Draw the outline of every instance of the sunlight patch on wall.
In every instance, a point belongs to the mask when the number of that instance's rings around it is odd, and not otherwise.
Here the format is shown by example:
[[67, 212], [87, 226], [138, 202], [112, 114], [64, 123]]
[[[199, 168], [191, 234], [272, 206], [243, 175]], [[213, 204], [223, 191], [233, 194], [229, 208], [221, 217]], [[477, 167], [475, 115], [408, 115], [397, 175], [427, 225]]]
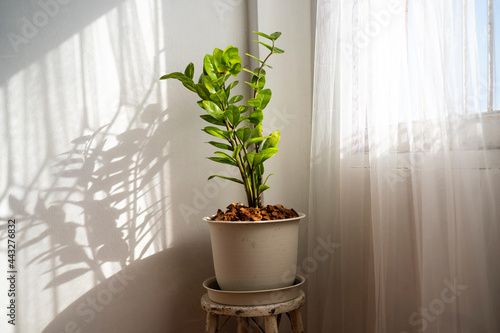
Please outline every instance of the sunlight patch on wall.
[[[168, 162], [168, 128], [164, 94], [159, 86], [159, 51], [164, 49], [160, 0], [126, 1], [93, 21], [8, 79], [0, 89], [0, 101], [2, 132], [0, 194], [0, 216], [16, 218], [21, 246], [19, 250], [19, 289], [23, 290], [23, 307], [19, 309], [19, 317], [32, 319], [20, 321], [20, 329], [26, 331], [41, 331], [58, 314], [77, 298], [122, 269], [168, 247], [171, 242], [167, 227], [170, 192]], [[48, 304], [42, 313], [39, 304]], [[5, 240], [5, 233], [0, 233], [0, 240]]]

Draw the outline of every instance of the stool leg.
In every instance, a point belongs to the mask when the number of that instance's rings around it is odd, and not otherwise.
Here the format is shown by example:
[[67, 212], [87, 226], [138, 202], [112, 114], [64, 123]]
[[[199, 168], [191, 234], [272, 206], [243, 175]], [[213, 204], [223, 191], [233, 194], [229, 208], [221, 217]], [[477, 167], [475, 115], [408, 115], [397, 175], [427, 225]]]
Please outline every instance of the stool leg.
[[265, 325], [265, 329], [266, 333], [278, 333], [278, 330], [277, 319], [276, 315], [270, 315], [272, 316], [268, 316], [264, 317]]
[[215, 333], [217, 332], [218, 322], [218, 315], [213, 313], [208, 312], [207, 314], [206, 323], [206, 333]]
[[240, 333], [249, 333], [249, 329], [248, 331], [249, 326], [248, 317], [239, 317], [237, 318], [238, 322], [238, 328], [237, 332]]
[[295, 310], [294, 310], [289, 313], [292, 327], [294, 333], [302, 333], [306, 332], [304, 330], [303, 323], [300, 311], [301, 310], [297, 309]]

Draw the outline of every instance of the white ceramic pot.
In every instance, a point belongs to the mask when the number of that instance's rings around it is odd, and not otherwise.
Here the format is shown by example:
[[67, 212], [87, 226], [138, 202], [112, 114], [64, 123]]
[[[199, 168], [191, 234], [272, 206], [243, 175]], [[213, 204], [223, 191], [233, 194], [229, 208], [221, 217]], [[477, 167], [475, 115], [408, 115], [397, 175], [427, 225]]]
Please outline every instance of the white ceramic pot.
[[213, 258], [217, 282], [222, 290], [235, 291], [243, 291], [264, 290], [280, 288], [291, 286], [295, 281], [298, 250], [298, 240], [299, 222], [306, 214], [299, 213], [298, 217], [289, 219], [266, 221], [238, 222], [230, 222], [212, 221], [207, 217], [202, 220], [209, 223], [211, 239]]

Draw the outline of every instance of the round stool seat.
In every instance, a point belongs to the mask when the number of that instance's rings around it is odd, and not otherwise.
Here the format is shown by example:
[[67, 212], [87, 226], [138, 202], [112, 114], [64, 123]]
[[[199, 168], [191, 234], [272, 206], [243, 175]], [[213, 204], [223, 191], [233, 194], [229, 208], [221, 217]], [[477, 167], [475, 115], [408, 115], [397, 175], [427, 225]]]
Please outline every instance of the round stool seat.
[[238, 332], [248, 332], [247, 328], [249, 323], [249, 318], [258, 317], [263, 317], [265, 325], [265, 332], [274, 333], [278, 333], [278, 317], [285, 313], [289, 316], [294, 333], [300, 333], [304, 332], [301, 315], [299, 309], [305, 302], [305, 295], [303, 291], [300, 291], [299, 296], [291, 300], [279, 303], [270, 304], [264, 305], [246, 306], [226, 305], [214, 302], [208, 297], [208, 294], [203, 295], [201, 299], [201, 306], [207, 313], [206, 332], [211, 333], [217, 332], [219, 315], [234, 317], [238, 317]]

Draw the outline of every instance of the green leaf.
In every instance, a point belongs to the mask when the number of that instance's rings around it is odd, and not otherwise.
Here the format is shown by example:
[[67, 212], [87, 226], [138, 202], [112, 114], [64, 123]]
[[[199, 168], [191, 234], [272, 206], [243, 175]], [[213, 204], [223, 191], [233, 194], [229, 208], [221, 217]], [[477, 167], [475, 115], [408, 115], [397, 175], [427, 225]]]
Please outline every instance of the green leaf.
[[190, 90], [194, 92], [198, 92], [196, 90], [195, 84], [194, 83], [186, 82], [182, 82], [183, 86]]
[[216, 80], [217, 79], [217, 75], [216, 75], [214, 66], [213, 61], [213, 56], [208, 54], [204, 56], [204, 64], [203, 69], [205, 74], [209, 76], [212, 80]]
[[226, 91], [229, 91], [237, 85], [240, 82], [236, 80], [236, 81], [231, 82], [226, 89]]
[[229, 71], [233, 76], [237, 76], [241, 70], [241, 58], [239, 54], [238, 48], [230, 46], [224, 50], [223, 59], [223, 60], [228, 67], [229, 67]]
[[248, 111], [249, 107], [245, 105], [240, 105], [242, 106], [238, 106], [240, 113], [244, 113]]
[[191, 79], [193, 79], [194, 75], [194, 65], [192, 62], [188, 64], [185, 70], [184, 74]]
[[257, 43], [262, 45], [267, 48], [267, 49], [273, 53], [281, 54], [285, 52], [285, 51], [276, 47], [274, 47], [262, 42], [254, 40], [254, 42], [258, 42]]
[[254, 161], [254, 158], [256, 154], [255, 152], [250, 152], [246, 154], [246, 158], [249, 164], [252, 165], [253, 165]]
[[266, 80], [265, 76], [265, 72], [263, 70], [263, 73], [261, 73], [261, 77], [259, 78], [255, 76], [252, 77], [252, 83], [258, 88], [254, 88], [254, 90], [258, 91], [258, 92], [262, 90], [265, 84]]
[[242, 69], [247, 72], [252, 74], [257, 77], [260, 77], [260, 74], [257, 72], [249, 70], [245, 68]]
[[260, 36], [268, 39], [273, 41], [278, 39], [281, 35], [283, 33], [279, 32], [275, 32], [269, 35], [265, 34], [261, 32], [256, 32], [254, 31], [253, 33]]
[[224, 114], [225, 116], [233, 126], [234, 127], [238, 126], [238, 125], [240, 122], [240, 113], [238, 107], [234, 106], [235, 105], [230, 105]]
[[225, 126], [225, 125], [224, 121], [218, 120], [213, 117], [212, 116], [208, 114], [203, 114], [205, 115], [200, 115], [201, 118], [210, 123], [220, 126]]
[[255, 111], [249, 116], [248, 121], [254, 125], [257, 125], [262, 123], [264, 116], [262, 111], [258, 110]]
[[224, 59], [229, 63], [236, 63], [241, 62], [241, 59], [239, 55], [239, 51], [238, 48], [232, 46], [228, 46], [224, 51]]
[[197, 93], [200, 98], [204, 100], [209, 100], [210, 98], [210, 93], [204, 84], [198, 83], [200, 84], [196, 84], [195, 87]]
[[253, 87], [251, 88], [257, 91], [259, 90], [257, 86], [258, 85], [256, 85], [253, 83], [252, 83], [245, 81], [245, 84], [246, 82], [249, 86]]
[[272, 40], [274, 40], [274, 38], [266, 34], [259, 32], [253, 31], [253, 33], [262, 37]]
[[238, 64], [235, 64], [231, 67], [229, 72], [235, 77], [241, 72], [242, 67], [240, 63], [236, 63]]
[[[264, 61], [260, 59], [259, 59], [252, 55], [248, 53], [244, 53], [248, 56], [256, 60], [261, 63], [264, 63]], [[264, 65], [270, 68], [274, 68], [272, 66], [265, 64]]]
[[276, 47], [274, 47], [273, 50], [273, 52], [277, 54], [281, 54], [285, 52], [285, 51]]
[[223, 61], [223, 51], [220, 49], [219, 48], [215, 48], [213, 54], [213, 61], [215, 68], [216, 71], [220, 74], [226, 74], [228, 70], [228, 68], [224, 62]]
[[258, 110], [263, 110], [268, 104], [272, 96], [272, 93], [270, 89], [263, 89], [258, 93], [257, 98], [260, 102], [259, 105]]
[[264, 149], [257, 154], [260, 154], [262, 157], [262, 162], [263, 162], [273, 156], [277, 153], [278, 153], [279, 149], [277, 148], [266, 148]]
[[241, 184], [244, 184], [242, 180], [234, 178], [220, 175], [213, 175], [208, 178], [208, 180], [214, 179], [212, 178], [217, 177], [228, 180]]
[[268, 175], [264, 181], [263, 184], [266, 184], [269, 177], [273, 175], [275, 175], [275, 173], [272, 173]]
[[208, 143], [215, 147], [222, 149], [229, 150], [229, 151], [233, 151], [233, 149], [230, 145], [214, 141], [209, 141]]
[[238, 102], [242, 100], [243, 98], [243, 96], [241, 95], [237, 95], [233, 96], [229, 101], [229, 104], [233, 104]]
[[264, 149], [255, 155], [253, 159], [253, 166], [254, 168], [261, 164], [268, 159], [274, 155], [279, 151], [278, 148], [266, 148], [268, 149]]
[[270, 37], [274, 38], [273, 39], [273, 40], [277, 40], [281, 35], [283, 33], [279, 32], [275, 32], [271, 34]]
[[265, 141], [263, 146], [263, 150], [270, 148], [276, 148], [280, 140], [280, 134], [279, 130], [272, 132], [269, 136], [269, 138]]
[[205, 87], [210, 94], [213, 94], [217, 92], [216, 86], [214, 86], [214, 81], [212, 81], [209, 75], [205, 75], [203, 78], [203, 83]]
[[233, 159], [229, 159], [224, 157], [208, 157], [208, 159], [209, 159], [216, 162], [230, 165], [235, 166], [237, 166], [237, 164]]
[[248, 141], [246, 145], [247, 147], [253, 144], [257, 144], [260, 143], [265, 140], [269, 138], [269, 136], [265, 136], [267, 137], [256, 137], [252, 138]]
[[260, 41], [254, 40], [253, 41], [255, 42], [262, 45], [268, 49], [269, 51], [273, 52], [273, 47], [267, 44]]
[[255, 67], [254, 72], [258, 72], [260, 69], [260, 75], [261, 77], [266, 75], [266, 73], [265, 69], [256, 68]]
[[233, 89], [239, 82], [240, 81], [236, 80], [232, 82], [227, 86], [225, 92], [226, 90], [226, 95], [229, 96], [230, 94], [231, 89]]
[[224, 114], [220, 107], [215, 103], [213, 101], [209, 101], [205, 100], [203, 101], [202, 102], [203, 108], [213, 117], [218, 120], [224, 120]]
[[221, 157], [230, 159], [234, 161], [235, 162], [236, 162], [232, 157], [225, 153], [224, 152], [216, 151], [215, 154]]
[[252, 107], [257, 108], [260, 106], [261, 101], [259, 99], [253, 98], [248, 100], [247, 99], [247, 104]]
[[262, 183], [259, 187], [258, 192], [259, 190], [259, 194], [270, 188], [270, 186], [263, 184]]
[[167, 79], [171, 79], [171, 78], [179, 80], [185, 87], [192, 91], [196, 92], [196, 88], [194, 83], [192, 79], [184, 74], [185, 73], [178, 72], [174, 72], [169, 74], [161, 76], [160, 80]]
[[172, 72], [174, 73], [167, 74], [160, 77], [160, 80], [169, 79], [173, 78], [182, 81], [182, 78], [186, 78], [189, 79], [186, 75], [180, 72]]
[[231, 93], [231, 89], [235, 87], [239, 82], [240, 81], [234, 81], [230, 83], [225, 90], [226, 96], [228, 96], [229, 97]]
[[263, 164], [261, 164], [257, 166], [255, 170], [256, 170], [256, 174], [258, 178], [262, 177], [263, 174], [265, 169]]
[[246, 143], [251, 136], [252, 134], [252, 129], [248, 127], [243, 127], [239, 129], [236, 132], [237, 137], [244, 143]]
[[248, 53], [245, 53], [245, 55], [246, 55], [261, 63], [264, 63], [264, 61]]
[[220, 102], [223, 103], [225, 101], [227, 101], [227, 97], [225, 91], [223, 89], [219, 89], [221, 90], [218, 90], [216, 94]]
[[219, 98], [216, 93], [212, 93], [211, 95], [210, 93], [210, 101], [217, 103], [221, 103], [220, 102]]
[[217, 87], [217, 89], [221, 89], [220, 88], [227, 79], [228, 75], [230, 76], [230, 74], [225, 74], [227, 75], [220, 75], [214, 82], [214, 83]]
[[228, 132], [226, 131], [222, 131], [222, 130], [212, 126], [208, 126], [201, 130], [213, 136], [228, 140], [229, 138], [230, 137]]
[[224, 105], [224, 104], [226, 101], [226, 95], [223, 89], [222, 89], [220, 90], [219, 90], [215, 93], [210, 95], [210, 100], [220, 105]]
[[255, 125], [252, 137], [262, 137], [262, 123], [258, 123], [260, 124]]

